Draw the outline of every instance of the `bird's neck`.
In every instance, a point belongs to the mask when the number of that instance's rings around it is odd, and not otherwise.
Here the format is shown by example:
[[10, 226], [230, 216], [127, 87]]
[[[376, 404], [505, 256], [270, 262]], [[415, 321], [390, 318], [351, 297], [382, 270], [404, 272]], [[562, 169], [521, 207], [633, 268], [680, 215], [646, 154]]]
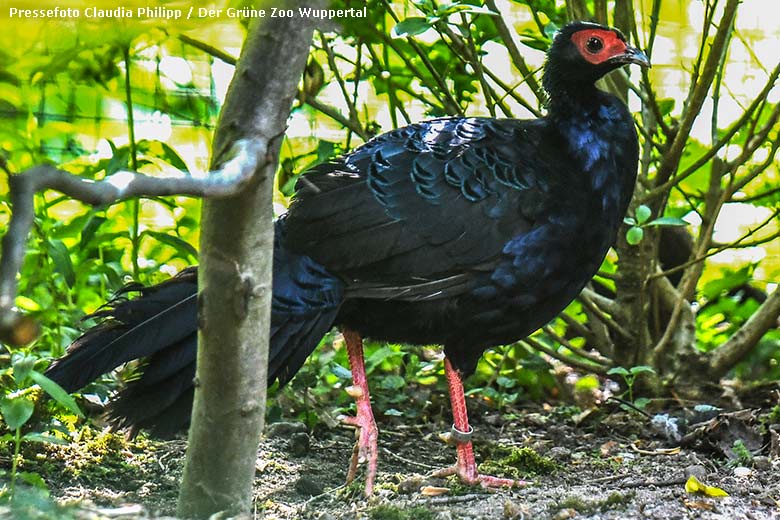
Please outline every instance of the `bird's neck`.
[[573, 84], [559, 83], [550, 86], [547, 106], [549, 117], [555, 120], [565, 119], [573, 117], [576, 118], [588, 113], [603, 103], [606, 93], [598, 89], [592, 84]]

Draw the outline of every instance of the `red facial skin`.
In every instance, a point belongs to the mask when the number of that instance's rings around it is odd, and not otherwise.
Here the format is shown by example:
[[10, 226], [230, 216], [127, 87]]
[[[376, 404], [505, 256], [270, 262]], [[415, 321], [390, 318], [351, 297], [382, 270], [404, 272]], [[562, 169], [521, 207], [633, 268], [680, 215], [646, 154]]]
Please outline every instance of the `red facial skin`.
[[[595, 65], [601, 64], [611, 58], [626, 53], [627, 45], [616, 33], [612, 31], [600, 29], [588, 29], [576, 32], [571, 37], [571, 39], [585, 60]], [[588, 41], [592, 38], [598, 38], [603, 44], [600, 50], [594, 52], [588, 49]]]

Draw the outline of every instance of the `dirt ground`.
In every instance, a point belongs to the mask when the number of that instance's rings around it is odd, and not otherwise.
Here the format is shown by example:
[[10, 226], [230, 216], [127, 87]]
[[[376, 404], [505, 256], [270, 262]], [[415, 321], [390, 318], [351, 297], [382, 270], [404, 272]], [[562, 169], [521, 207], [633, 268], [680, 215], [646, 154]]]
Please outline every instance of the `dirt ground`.
[[[614, 405], [584, 414], [567, 409], [528, 409], [509, 419], [488, 411], [474, 414], [475, 444], [478, 461], [486, 461], [496, 474], [520, 475], [530, 483], [524, 488], [489, 492], [461, 486], [455, 481], [425, 477], [431, 470], [453, 464], [456, 450], [439, 439], [446, 423], [414, 425], [380, 424], [380, 460], [376, 495], [365, 500], [358, 485], [342, 486], [354, 438], [350, 429], [321, 427], [309, 433], [301, 423], [270, 424], [258, 453], [255, 492], [255, 518], [337, 520], [562, 519], [780, 519], [780, 462], [777, 429], [765, 413], [746, 410], [731, 415], [711, 411], [706, 419], [681, 426], [682, 440], [667, 432], [674, 421], [664, 422]], [[128, 445], [118, 438], [99, 433], [85, 441], [89, 451], [103, 454], [74, 473], [74, 462], [53, 452], [38, 470], [48, 482], [52, 496], [61, 504], [74, 504], [67, 512], [28, 516], [8, 510], [0, 511], [0, 517], [121, 519], [160, 518], [173, 515], [186, 445], [184, 439], [162, 442], [145, 439]], [[692, 474], [704, 484], [722, 489], [728, 496], [714, 497], [686, 492], [686, 482]], [[732, 450], [737, 439], [751, 452]]]

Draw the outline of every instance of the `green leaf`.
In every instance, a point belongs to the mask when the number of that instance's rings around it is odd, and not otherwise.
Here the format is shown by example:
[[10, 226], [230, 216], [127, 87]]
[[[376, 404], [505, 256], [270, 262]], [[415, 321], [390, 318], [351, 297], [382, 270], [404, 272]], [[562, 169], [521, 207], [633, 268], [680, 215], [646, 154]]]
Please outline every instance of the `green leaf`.
[[644, 365], [637, 365], [639, 366], [634, 366], [630, 368], [630, 373], [634, 375], [636, 375], [642, 373], [655, 373], [655, 371], [652, 367]]
[[392, 408], [391, 408], [384, 411], [384, 415], [389, 416], [403, 416], [404, 414], [396, 409]]
[[632, 217], [630, 217], [626, 216], [628, 217], [624, 217], [623, 222], [627, 225], [631, 226], [635, 226], [637, 224], [636, 220]]
[[34, 409], [34, 405], [33, 401], [24, 396], [12, 398], [5, 398], [0, 401], [0, 411], [7, 426], [12, 430], [16, 430], [25, 424], [30, 418]]
[[48, 492], [48, 487], [46, 483], [42, 477], [38, 473], [32, 472], [18, 472], [18, 477], [22, 479], [26, 483], [31, 486], [38, 489], [43, 490]]
[[398, 38], [417, 35], [426, 31], [432, 27], [432, 24], [426, 18], [418, 17], [410, 17], [396, 24], [391, 33], [393, 38]]
[[656, 219], [646, 224], [649, 226], [687, 226], [690, 224], [682, 219], [675, 217], [661, 217]]
[[22, 440], [33, 442], [45, 443], [61, 445], [67, 445], [71, 443], [64, 439], [50, 435], [39, 433], [28, 433], [22, 437]]
[[46, 240], [46, 250], [55, 266], [55, 270], [63, 276], [68, 286], [72, 287], [75, 282], [75, 273], [74, 268], [67, 246], [61, 240], [53, 239], [51, 240]]
[[156, 141], [162, 147], [162, 153], [157, 156], [164, 160], [180, 171], [189, 173], [189, 170], [186, 164], [179, 154], [171, 147], [167, 143], [160, 141]]
[[44, 375], [34, 370], [30, 372], [30, 377], [48, 394], [57, 402], [79, 417], [84, 417], [84, 416], [72, 396], [70, 395], [58, 384]]
[[330, 368], [331, 373], [332, 373], [341, 379], [345, 379], [350, 380], [352, 379], [352, 375], [351, 371], [337, 363], [333, 363]]
[[25, 296], [17, 296], [15, 301], [17, 307], [23, 310], [30, 312], [36, 312], [41, 310], [40, 305], [35, 301]]
[[607, 371], [607, 375], [614, 375], [616, 374], [624, 376], [629, 375], [629, 371], [626, 368], [622, 367], [614, 367]]
[[13, 373], [17, 388], [21, 388], [24, 382], [30, 375], [34, 367], [36, 360], [35, 356], [25, 353], [17, 353], [12, 356], [11, 362], [13, 369]]
[[645, 205], [641, 205], [636, 208], [635, 215], [637, 223], [641, 225], [649, 219], [652, 214], [651, 209]]
[[517, 385], [517, 381], [514, 379], [503, 376], [499, 376], [496, 380], [497, 384], [504, 389], [510, 389]]
[[658, 105], [659, 111], [662, 116], [666, 116], [672, 112], [675, 106], [675, 101], [672, 97], [658, 100]]
[[89, 243], [92, 239], [100, 226], [107, 220], [106, 217], [98, 215], [91, 216], [82, 229], [81, 235], [80, 246], [81, 248], [85, 248]]
[[636, 407], [640, 409], [644, 409], [651, 401], [649, 398], [641, 397], [636, 399], [635, 399], [633, 403]]
[[198, 256], [197, 250], [189, 243], [176, 235], [172, 235], [167, 233], [150, 230], [145, 230], [141, 235], [147, 235], [152, 237], [158, 241], [173, 248], [178, 252], [186, 257], [190, 257], [196, 260]]
[[643, 240], [644, 232], [642, 228], [634, 226], [627, 231], [626, 236], [626, 241], [631, 245], [636, 245], [638, 244]]
[[383, 378], [380, 384], [381, 388], [389, 390], [398, 390], [404, 387], [406, 382], [402, 376], [396, 375], [390, 375]]

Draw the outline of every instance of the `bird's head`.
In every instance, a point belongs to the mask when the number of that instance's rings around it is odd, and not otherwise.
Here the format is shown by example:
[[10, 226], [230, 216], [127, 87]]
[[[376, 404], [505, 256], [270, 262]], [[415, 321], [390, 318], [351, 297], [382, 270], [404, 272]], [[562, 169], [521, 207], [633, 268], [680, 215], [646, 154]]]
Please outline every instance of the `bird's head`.
[[543, 82], [546, 90], [552, 96], [562, 90], [570, 94], [575, 94], [581, 89], [588, 89], [597, 80], [607, 73], [624, 65], [633, 63], [645, 67], [650, 67], [650, 61], [642, 51], [629, 45], [623, 35], [619, 30], [598, 24], [580, 21], [567, 24], [556, 35], [548, 52]]

